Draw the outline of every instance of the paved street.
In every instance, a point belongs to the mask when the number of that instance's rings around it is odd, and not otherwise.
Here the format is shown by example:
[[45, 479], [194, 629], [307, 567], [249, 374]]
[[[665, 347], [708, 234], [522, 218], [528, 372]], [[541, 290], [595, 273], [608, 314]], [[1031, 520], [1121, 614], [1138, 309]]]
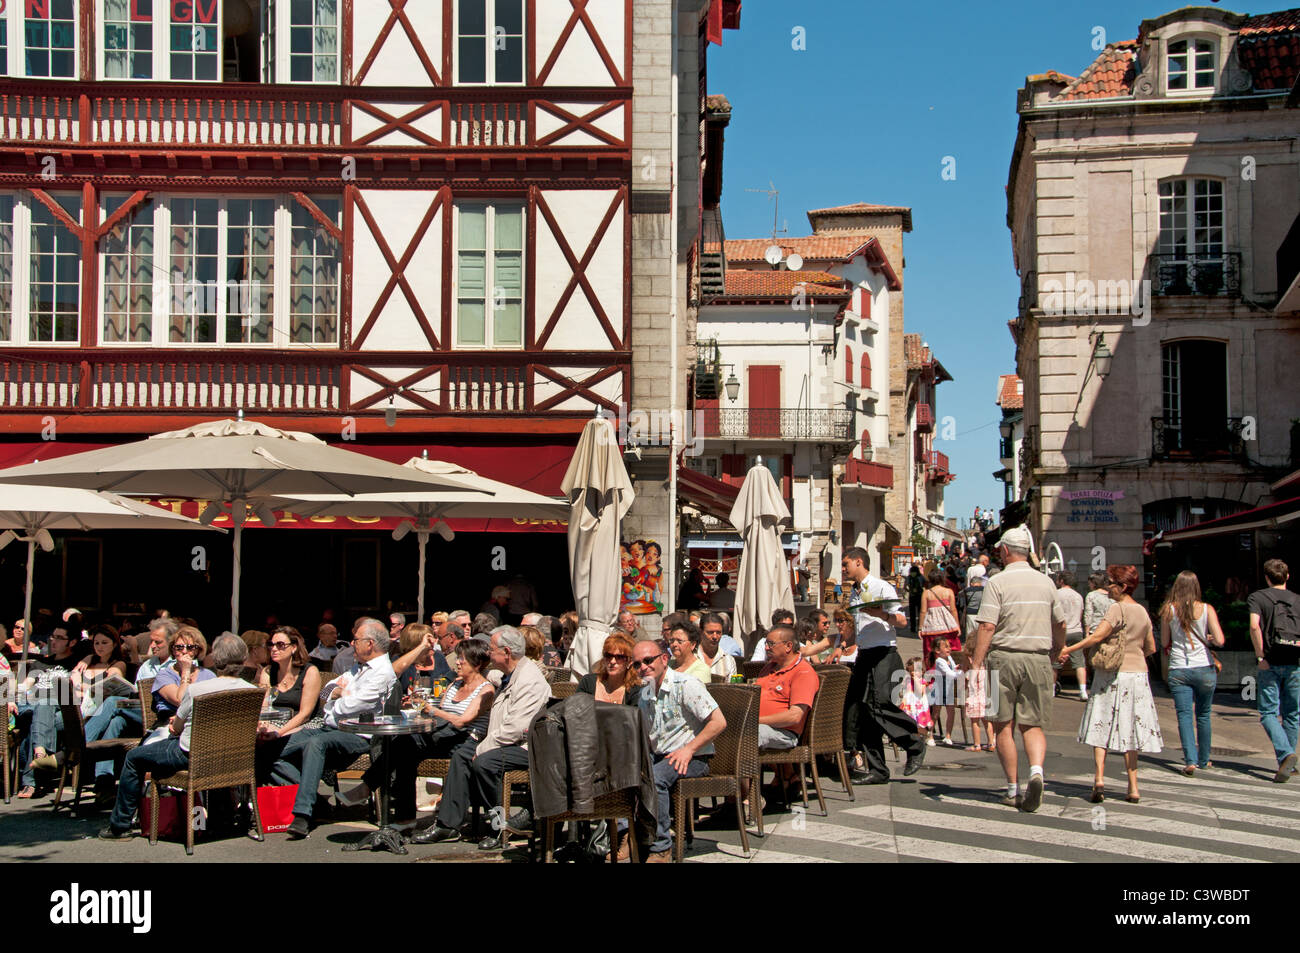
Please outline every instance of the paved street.
[[[913, 778], [901, 779], [902, 761], [890, 764], [897, 780], [885, 786], [855, 786], [852, 802], [837, 781], [823, 780], [829, 816], [821, 817], [814, 798], [810, 812], [784, 811], [768, 804], [765, 838], [750, 835], [751, 856], [743, 856], [733, 818], [725, 813], [701, 824], [686, 860], [696, 863], [769, 863], [938, 861], [961, 862], [1030, 860], [1048, 862], [1145, 861], [1149, 862], [1300, 861], [1300, 777], [1285, 785], [1272, 784], [1273, 764], [1253, 706], [1226, 692], [1215, 696], [1215, 767], [1188, 780], [1179, 773], [1181, 758], [1172, 700], [1156, 690], [1166, 750], [1140, 760], [1141, 804], [1126, 804], [1122, 759], [1112, 754], [1107, 767], [1107, 801], [1099, 806], [1087, 802], [1092, 780], [1091, 750], [1073, 740], [1082, 705], [1071, 690], [1057, 700], [1050, 735], [1044, 804], [1033, 816], [997, 804], [1004, 782], [994, 754], [931, 747], [925, 767]], [[0, 806], [0, 858], [71, 862], [184, 861], [183, 847], [171, 842], [150, 847], [145, 839], [107, 845], [92, 838], [107, 816], [90, 810], [72, 818], [65, 809], [53, 815], [49, 798]], [[262, 845], [234, 835], [199, 843], [194, 860], [216, 862], [509, 862], [526, 860], [525, 851], [481, 852], [471, 843], [411, 848], [408, 856], [341, 852], [371, 827], [362, 809], [316, 829], [307, 841], [289, 843], [282, 834], [270, 835]], [[905, 654], [916, 644], [904, 639]]]

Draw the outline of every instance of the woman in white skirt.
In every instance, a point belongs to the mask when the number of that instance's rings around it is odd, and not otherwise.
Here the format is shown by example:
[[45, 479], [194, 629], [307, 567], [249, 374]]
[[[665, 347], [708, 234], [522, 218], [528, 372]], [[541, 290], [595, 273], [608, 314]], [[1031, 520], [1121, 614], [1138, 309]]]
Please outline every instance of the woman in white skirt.
[[1110, 565], [1108, 569], [1106, 591], [1115, 602], [1095, 629], [1084, 640], [1061, 653], [1060, 661], [1064, 665], [1070, 652], [1093, 648], [1105, 641], [1117, 630], [1124, 649], [1123, 661], [1117, 672], [1096, 672], [1080, 726], [1078, 741], [1094, 746], [1095, 780], [1090, 799], [1093, 804], [1104, 801], [1104, 763], [1107, 750], [1124, 753], [1128, 787], [1126, 801], [1139, 803], [1137, 772], [1138, 752], [1159, 753], [1163, 748], [1157, 713], [1148, 680], [1146, 657], [1154, 653], [1156, 648], [1151, 622], [1146, 610], [1131, 595], [1141, 580], [1136, 567], [1129, 565]]

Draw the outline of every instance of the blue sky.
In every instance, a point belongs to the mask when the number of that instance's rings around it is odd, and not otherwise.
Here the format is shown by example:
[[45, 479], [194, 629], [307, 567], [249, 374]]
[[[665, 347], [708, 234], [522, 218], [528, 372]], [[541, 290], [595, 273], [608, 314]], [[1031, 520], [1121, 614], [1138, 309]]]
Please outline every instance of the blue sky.
[[[1019, 293], [1006, 220], [1005, 188], [1017, 129], [1016, 95], [1028, 75], [1054, 69], [1076, 77], [1094, 58], [1098, 26], [1109, 43], [1136, 37], [1141, 20], [1179, 8], [1176, 3], [1093, 1], [1083, 4], [937, 2], [888, 4], [858, 0], [815, 0], [803, 3], [752, 0], [744, 3], [740, 31], [725, 31], [723, 46], [710, 48], [708, 93], [725, 93], [734, 107], [725, 146], [723, 216], [728, 238], [767, 237], [772, 231], [773, 209], [769, 196], [744, 190], [775, 185], [780, 192], [780, 216], [792, 236], [810, 233], [805, 210], [859, 202], [911, 206], [915, 228], [906, 238], [905, 329], [922, 335], [955, 380], [939, 387], [937, 415], [954, 417], [957, 439], [935, 445], [949, 456], [957, 479], [945, 491], [948, 515], [969, 516], [975, 506], [1002, 506], [1002, 486], [990, 476], [998, 468], [995, 394], [997, 375], [1014, 371], [1014, 345], [1005, 323], [1015, 315]], [[956, 159], [956, 178], [947, 182], [940, 176], [946, 156]], [[793, 50], [794, 27], [804, 27], [806, 51]], [[1248, 14], [1286, 8], [1279, 2], [1264, 8], [1228, 7]]]

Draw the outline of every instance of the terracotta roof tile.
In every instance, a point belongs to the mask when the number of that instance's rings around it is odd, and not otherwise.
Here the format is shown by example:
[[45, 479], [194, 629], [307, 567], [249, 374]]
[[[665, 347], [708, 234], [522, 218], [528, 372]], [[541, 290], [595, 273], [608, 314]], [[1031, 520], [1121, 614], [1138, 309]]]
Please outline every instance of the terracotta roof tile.
[[1137, 41], [1131, 40], [1108, 45], [1087, 69], [1057, 96], [1053, 101], [1068, 101], [1117, 97], [1131, 94], [1134, 78]]
[[1004, 409], [1023, 409], [1023, 388], [1020, 380], [1016, 374], [999, 375], [999, 397], [996, 403]]
[[1287, 10], [1249, 17], [1241, 27], [1239, 32], [1243, 35], [1276, 32], [1292, 32], [1300, 29], [1300, 7]]
[[875, 204], [859, 202], [851, 204], [808, 211], [807, 215], [811, 223], [814, 216], [851, 216], [857, 214], [896, 214], [902, 216], [902, 227], [905, 232], [912, 232], [912, 209], [909, 207]]
[[1260, 32], [1251, 36], [1241, 36], [1237, 46], [1238, 56], [1242, 67], [1252, 73], [1256, 90], [1290, 90], [1300, 72], [1300, 33]]
[[922, 366], [924, 350], [922, 346], [921, 334], [904, 334], [904, 354], [906, 367], [910, 370], [918, 369]]
[[755, 270], [728, 269], [725, 275], [725, 295], [729, 297], [785, 298], [794, 296], [801, 284], [807, 297], [846, 299], [851, 296], [851, 292], [841, 278], [821, 271]]
[[729, 240], [725, 242], [725, 252], [728, 263], [762, 263], [766, 266], [764, 255], [767, 248], [774, 244], [780, 244], [784, 257], [795, 251], [802, 256], [806, 262], [843, 262], [873, 236], [867, 233], [849, 233], [830, 236], [783, 237], [778, 243], [768, 239], [753, 239]]

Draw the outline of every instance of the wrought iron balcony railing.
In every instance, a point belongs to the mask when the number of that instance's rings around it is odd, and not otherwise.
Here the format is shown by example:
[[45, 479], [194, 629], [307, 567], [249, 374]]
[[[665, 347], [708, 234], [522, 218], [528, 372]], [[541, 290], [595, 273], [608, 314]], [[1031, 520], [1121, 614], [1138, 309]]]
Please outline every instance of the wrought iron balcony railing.
[[1241, 254], [1228, 252], [1213, 256], [1191, 256], [1184, 254], [1155, 254], [1148, 257], [1148, 269], [1153, 295], [1171, 296], [1175, 295], [1239, 297], [1241, 292]]
[[1243, 418], [1227, 418], [1221, 421], [1171, 421], [1161, 417], [1152, 417], [1152, 458], [1157, 459], [1167, 459], [1175, 456], [1183, 458], [1222, 457], [1236, 457], [1244, 455]]
[[724, 439], [764, 439], [829, 441], [841, 443], [855, 443], [857, 439], [853, 433], [854, 412], [846, 408], [719, 408], [704, 415], [704, 437]]

